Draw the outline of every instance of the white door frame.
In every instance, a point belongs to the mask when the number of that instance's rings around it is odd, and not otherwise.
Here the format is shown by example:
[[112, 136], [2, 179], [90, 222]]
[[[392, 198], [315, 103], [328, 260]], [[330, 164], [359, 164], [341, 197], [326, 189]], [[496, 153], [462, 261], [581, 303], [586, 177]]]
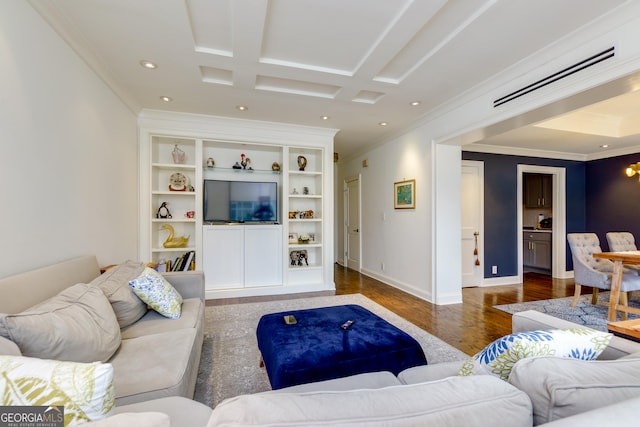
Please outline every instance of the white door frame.
[[517, 202], [518, 252], [518, 279], [521, 284], [523, 280], [523, 173], [539, 173], [552, 175], [553, 198], [552, 213], [552, 277], [563, 279], [573, 277], [566, 272], [566, 169], [563, 167], [553, 167], [521, 164], [517, 164]]
[[357, 271], [362, 271], [362, 232], [361, 234], [362, 226], [362, 208], [361, 210], [362, 202], [362, 195], [361, 189], [362, 185], [361, 180], [361, 174], [357, 175], [351, 176], [344, 179], [343, 184], [344, 210], [343, 214], [344, 218], [344, 222], [343, 226], [344, 230], [343, 257], [343, 266], [348, 267], [349, 263], [348, 261], [349, 237], [348, 223], [349, 215], [349, 195], [348, 186], [350, 182], [357, 181], [358, 183], [358, 211], [359, 215], [358, 222], [360, 231], [358, 232], [359, 258]]

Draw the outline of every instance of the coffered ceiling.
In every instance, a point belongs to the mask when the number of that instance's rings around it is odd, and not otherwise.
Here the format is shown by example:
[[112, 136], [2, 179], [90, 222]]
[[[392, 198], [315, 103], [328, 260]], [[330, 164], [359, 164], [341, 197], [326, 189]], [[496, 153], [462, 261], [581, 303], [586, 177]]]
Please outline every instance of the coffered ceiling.
[[[34, 7], [135, 112], [147, 108], [337, 128], [335, 149], [342, 157], [358, 152], [422, 118], [425, 114], [576, 29], [587, 24], [623, 4], [624, 0], [235, 0], [29, 0]], [[578, 138], [582, 136], [566, 130], [566, 124], [555, 123], [553, 130], [548, 127], [529, 128], [536, 138], [523, 144], [539, 144], [540, 138]], [[139, 64], [143, 59], [156, 63], [157, 69], [146, 69]], [[503, 144], [506, 140], [498, 136], [492, 143]], [[606, 107], [603, 114], [613, 114], [613, 106]], [[171, 98], [170, 103], [160, 99], [164, 96]], [[623, 110], [620, 114], [640, 114]]]

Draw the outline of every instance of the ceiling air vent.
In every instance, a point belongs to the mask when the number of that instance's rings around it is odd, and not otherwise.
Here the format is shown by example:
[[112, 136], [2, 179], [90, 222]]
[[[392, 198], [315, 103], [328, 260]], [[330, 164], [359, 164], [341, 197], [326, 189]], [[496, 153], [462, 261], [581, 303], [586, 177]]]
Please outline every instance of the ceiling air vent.
[[494, 108], [509, 102], [552, 83], [567, 77], [575, 73], [590, 67], [611, 58], [615, 55], [615, 47], [611, 47], [603, 51], [553, 74], [500, 98], [493, 101]]

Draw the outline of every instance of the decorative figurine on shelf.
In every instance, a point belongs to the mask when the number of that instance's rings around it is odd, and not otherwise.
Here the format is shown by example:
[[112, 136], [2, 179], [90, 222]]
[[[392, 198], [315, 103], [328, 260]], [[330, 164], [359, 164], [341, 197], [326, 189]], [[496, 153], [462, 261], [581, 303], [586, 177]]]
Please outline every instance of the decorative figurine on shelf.
[[182, 173], [177, 172], [170, 175], [169, 180], [169, 191], [194, 191], [194, 187], [189, 184], [189, 179]]
[[164, 219], [168, 218], [172, 218], [172, 216], [167, 206], [168, 202], [162, 202], [156, 214], [156, 218], [160, 218]]
[[161, 227], [162, 230], [167, 230], [169, 233], [169, 235], [163, 244], [163, 247], [168, 248], [182, 248], [187, 246], [189, 240], [189, 236], [174, 237], [174, 231], [173, 227], [169, 224], [163, 224]]
[[302, 262], [304, 261], [307, 267], [309, 265], [308, 260], [308, 254], [307, 250], [300, 250], [299, 252], [298, 265], [301, 266], [302, 266]]
[[209, 168], [213, 168], [215, 166], [215, 162], [213, 158], [211, 157], [210, 156], [207, 160], [206, 166]]
[[310, 240], [310, 238], [308, 235], [304, 234], [298, 238], [298, 243], [303, 244], [308, 244]]
[[243, 152], [241, 155], [241, 160], [240, 164], [241, 164], [243, 169], [247, 169], [247, 167], [250, 163], [251, 162], [250, 158], [246, 157], [246, 156]]
[[303, 195], [309, 195], [309, 187], [305, 187], [307, 186], [303, 187]]
[[308, 267], [308, 261], [308, 255], [307, 250], [298, 250], [290, 252], [290, 265], [293, 266], [303, 266], [303, 260]]
[[177, 164], [183, 164], [185, 160], [185, 152], [179, 148], [177, 144], [176, 143], [173, 152], [172, 150], [172, 155], [174, 163]]
[[304, 156], [300, 155], [297, 158], [297, 162], [299, 169], [299, 171], [304, 171], [306, 167], [307, 163], [307, 159]]
[[276, 172], [281, 170], [279, 163], [276, 161], [272, 163], [272, 171], [276, 171]]
[[242, 166], [237, 162], [231, 167], [234, 169], [242, 169]]
[[294, 195], [298, 195], [298, 192], [296, 188], [293, 188], [293, 190], [291, 194]]

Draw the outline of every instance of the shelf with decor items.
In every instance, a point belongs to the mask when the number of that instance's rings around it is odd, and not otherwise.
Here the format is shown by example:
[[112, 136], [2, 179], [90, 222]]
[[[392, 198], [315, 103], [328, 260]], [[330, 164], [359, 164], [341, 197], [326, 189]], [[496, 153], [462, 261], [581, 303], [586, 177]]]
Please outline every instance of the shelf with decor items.
[[323, 229], [324, 225], [323, 216], [323, 150], [306, 147], [290, 147], [288, 154], [288, 214], [287, 218], [288, 242], [288, 275], [291, 283], [302, 284], [321, 282], [323, 278]]
[[196, 188], [198, 181], [198, 175], [196, 166], [198, 157], [196, 140], [163, 136], [152, 136], [149, 149], [150, 163], [150, 185], [148, 233], [149, 239], [149, 254], [146, 260], [160, 264], [175, 263], [180, 256], [191, 251], [196, 251], [196, 223], [195, 214], [198, 203], [198, 195]]

